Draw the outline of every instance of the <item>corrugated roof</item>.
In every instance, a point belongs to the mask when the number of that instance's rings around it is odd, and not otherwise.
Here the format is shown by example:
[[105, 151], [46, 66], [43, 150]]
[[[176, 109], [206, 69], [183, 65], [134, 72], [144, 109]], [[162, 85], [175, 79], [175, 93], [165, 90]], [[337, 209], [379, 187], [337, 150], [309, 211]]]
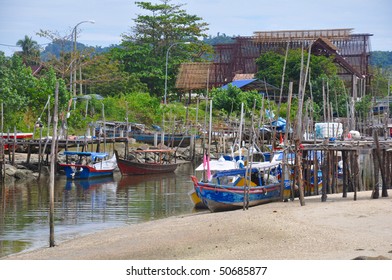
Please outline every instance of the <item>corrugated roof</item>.
[[229, 84], [230, 85], [235, 86], [241, 89], [242, 88], [247, 85], [248, 85], [257, 79], [248, 79], [246, 80], [237, 80], [225, 85], [220, 88], [224, 89], [228, 89]]
[[244, 91], [250, 91], [255, 90], [259, 92], [263, 92], [272, 93], [279, 90], [280, 89], [263, 81], [258, 79], [247, 79], [245, 80], [240, 80], [234, 81], [221, 87], [221, 88], [226, 89], [227, 89], [229, 84], [237, 87]]

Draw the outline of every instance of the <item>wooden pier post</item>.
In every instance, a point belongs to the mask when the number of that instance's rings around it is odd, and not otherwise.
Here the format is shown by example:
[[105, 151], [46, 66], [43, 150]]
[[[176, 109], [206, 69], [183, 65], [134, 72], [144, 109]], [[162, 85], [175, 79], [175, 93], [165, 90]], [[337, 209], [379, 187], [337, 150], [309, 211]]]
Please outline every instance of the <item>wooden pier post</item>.
[[55, 158], [56, 150], [57, 135], [58, 111], [58, 89], [59, 85], [58, 82], [56, 82], [54, 111], [53, 114], [54, 115], [53, 120], [53, 133], [51, 146], [51, 150], [50, 173], [50, 180], [49, 184], [50, 188], [50, 210], [49, 216], [50, 224], [50, 234], [49, 241], [50, 247], [54, 247], [55, 246], [54, 237], [54, 186], [55, 170], [56, 156]]
[[14, 127], [14, 135], [13, 139], [12, 152], [12, 159], [11, 164], [14, 165], [15, 165], [15, 157], [16, 147], [17, 141], [16, 143], [17, 138], [16, 140], [17, 135], [16, 131], [16, 127]]
[[342, 197], [347, 197], [348, 183], [348, 175], [347, 177], [348, 171], [348, 151], [343, 151], [342, 152], [343, 170], [342, 169], [343, 184]]
[[353, 179], [354, 195], [354, 200], [357, 200], [357, 194], [359, 183], [359, 179], [358, 181], [359, 176], [359, 172], [358, 157], [358, 151], [356, 150], [351, 154], [353, 154], [352, 167]]
[[328, 180], [328, 154], [325, 150], [321, 166], [322, 176], [323, 185], [322, 186], [322, 190], [321, 201], [324, 202], [327, 200], [327, 196]]
[[[380, 144], [379, 141], [377, 131], [374, 131], [373, 133], [373, 137], [375, 142], [376, 148], [376, 155], [379, 167], [381, 173], [382, 181], [382, 196], [387, 198], [388, 194], [386, 190], [387, 185], [385, 172], [384, 165], [383, 161], [382, 161]], [[374, 194], [373, 198], [378, 198], [379, 194], [377, 193], [378, 194]], [[385, 193], [384, 191], [385, 189]]]

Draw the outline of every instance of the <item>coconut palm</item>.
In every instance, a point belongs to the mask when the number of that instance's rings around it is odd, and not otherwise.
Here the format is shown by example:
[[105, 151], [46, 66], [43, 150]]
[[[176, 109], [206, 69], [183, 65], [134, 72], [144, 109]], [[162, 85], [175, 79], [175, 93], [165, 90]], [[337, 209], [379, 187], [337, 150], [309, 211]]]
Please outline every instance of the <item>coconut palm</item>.
[[32, 62], [36, 61], [39, 56], [39, 46], [37, 42], [33, 40], [32, 39], [32, 38], [25, 35], [24, 39], [21, 39], [17, 41], [16, 45], [21, 47], [23, 51], [19, 53], [23, 56], [25, 62]]

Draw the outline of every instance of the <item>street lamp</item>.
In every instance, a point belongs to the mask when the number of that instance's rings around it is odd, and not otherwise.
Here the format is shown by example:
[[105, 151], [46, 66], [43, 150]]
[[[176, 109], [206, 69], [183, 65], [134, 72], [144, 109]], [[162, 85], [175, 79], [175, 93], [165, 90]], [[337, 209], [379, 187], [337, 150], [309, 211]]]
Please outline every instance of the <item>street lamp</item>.
[[168, 58], [170, 49], [174, 46], [180, 44], [190, 44], [190, 42], [176, 42], [172, 44], [168, 47], [166, 54], [166, 61], [165, 76], [165, 80], [164, 97], [164, 102], [165, 106], [167, 104], [166, 100], [167, 96], [167, 85], [168, 67]]
[[[84, 20], [86, 21], [82, 21], [75, 25], [71, 34], [75, 35], [74, 36], [74, 44], [73, 51], [76, 56], [77, 46], [77, 27], [82, 24], [85, 23], [90, 23], [94, 24], [96, 22], [93, 20]], [[76, 67], [73, 67], [73, 71], [74, 75], [73, 80], [73, 91], [75, 97], [76, 95]]]

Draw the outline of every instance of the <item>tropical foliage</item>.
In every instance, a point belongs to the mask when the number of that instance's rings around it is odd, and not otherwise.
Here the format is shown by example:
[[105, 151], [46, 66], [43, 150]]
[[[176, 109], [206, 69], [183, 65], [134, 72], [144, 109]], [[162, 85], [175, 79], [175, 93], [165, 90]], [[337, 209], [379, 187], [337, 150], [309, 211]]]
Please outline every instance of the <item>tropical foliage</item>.
[[[332, 103], [333, 111], [341, 116], [346, 116], [346, 112], [347, 96], [345, 92], [344, 85], [341, 80], [337, 75], [337, 68], [331, 57], [319, 56], [311, 55], [309, 63], [309, 76], [310, 85], [308, 82], [305, 91], [305, 100], [311, 98], [313, 101], [313, 106], [316, 119], [322, 117], [322, 108], [327, 106], [323, 97], [327, 95], [329, 99], [327, 104]], [[267, 52], [259, 57], [256, 62], [259, 70], [257, 74], [257, 77], [266, 81], [270, 84], [280, 87], [281, 85], [285, 56], [277, 52]], [[289, 50], [287, 57], [284, 80], [285, 82], [283, 86], [284, 92], [288, 92], [288, 81], [293, 81], [294, 94], [298, 92], [299, 84], [299, 78], [301, 74], [301, 61], [303, 61], [303, 70], [306, 67], [308, 55], [307, 51], [302, 52], [301, 48], [296, 50]]]
[[392, 70], [392, 51], [374, 51], [371, 53], [370, 60], [370, 64], [378, 68], [388, 69]]
[[40, 51], [38, 43], [36, 41], [32, 40], [32, 38], [26, 35], [25, 35], [24, 39], [21, 39], [17, 41], [16, 45], [22, 47], [22, 51], [18, 53], [22, 56], [25, 63], [30, 64], [38, 64], [39, 62]]
[[[198, 109], [195, 104], [187, 104], [186, 108], [182, 103], [172, 100], [164, 107], [162, 101], [166, 88], [169, 96], [174, 96], [180, 101], [183, 93], [176, 93], [174, 87], [175, 80], [179, 66], [183, 62], [211, 60], [213, 44], [232, 43], [231, 37], [221, 33], [215, 37], [207, 36], [208, 25], [200, 17], [187, 13], [181, 4], [174, 4], [169, 0], [163, 0], [156, 4], [145, 2], [135, 2], [136, 6], [144, 12], [136, 17], [131, 32], [123, 35], [121, 44], [107, 49], [86, 47], [78, 42], [76, 52], [73, 51], [71, 36], [59, 36], [57, 32], [40, 31], [39, 35], [51, 39], [53, 43], [46, 47], [45, 58], [39, 61], [39, 45], [27, 35], [16, 43], [23, 49], [11, 57], [6, 57], [0, 52], [0, 100], [3, 104], [4, 130], [32, 130], [39, 117], [44, 124], [48, 122], [48, 111], [53, 105], [55, 85], [59, 83], [61, 121], [63, 126], [67, 125], [70, 133], [84, 132], [89, 124], [104, 117], [108, 120], [127, 120], [134, 122], [159, 125], [168, 120], [190, 122], [206, 114], [209, 105], [201, 102]], [[312, 55], [310, 60], [309, 81], [305, 90], [305, 101], [316, 117], [321, 118], [327, 105], [332, 106], [335, 115], [341, 117], [347, 116], [347, 105], [350, 100], [343, 83], [337, 75], [337, 70], [331, 58]], [[244, 92], [237, 88], [230, 86], [226, 89], [214, 89], [209, 92], [213, 102], [214, 115], [227, 118], [239, 117], [242, 102], [247, 115], [251, 114], [254, 104], [257, 111], [263, 107], [282, 117], [287, 117], [287, 104], [278, 105], [265, 99], [257, 92]], [[384, 97], [390, 92], [391, 66], [391, 52], [373, 52], [371, 61], [373, 78], [372, 86], [368, 93], [378, 98]], [[257, 60], [258, 72], [257, 77], [277, 87], [281, 86], [283, 68], [285, 57], [283, 52], [266, 52]], [[294, 82], [294, 97], [290, 112], [292, 120], [296, 118], [297, 104], [296, 95], [300, 73], [302, 54], [301, 50], [293, 50], [288, 53], [283, 90], [287, 94], [289, 81]], [[365, 96], [356, 106], [356, 110], [362, 115], [368, 114], [371, 107], [371, 97]], [[33, 75], [30, 66], [38, 61], [45, 67], [38, 75]], [[76, 69], [76, 96], [70, 93], [73, 75]], [[308, 54], [306, 50], [303, 55], [305, 65]], [[53, 56], [48, 54], [51, 47]], [[50, 106], [44, 107], [48, 101]]]
[[213, 108], [216, 109], [221, 110], [225, 113], [228, 119], [233, 114], [237, 116], [241, 113], [241, 104], [244, 103], [244, 112], [249, 114], [253, 110], [254, 102], [258, 103], [256, 108], [261, 108], [262, 98], [261, 94], [254, 91], [249, 92], [243, 91], [237, 87], [230, 85], [229, 84], [227, 89], [222, 89], [220, 88], [211, 90], [211, 95], [213, 99]]
[[[183, 5], [170, 4], [171, 0], [162, 0], [160, 4], [153, 4], [149, 2], [135, 2], [138, 7], [145, 10], [146, 14], [138, 16], [135, 20], [135, 24], [130, 34], [124, 34], [121, 46], [112, 50], [112, 57], [120, 61], [123, 65], [123, 70], [131, 74], [136, 74], [142, 82], [146, 84], [150, 93], [158, 97], [163, 97], [165, 79], [167, 79], [167, 86], [169, 93], [174, 85], [174, 78], [176, 75], [179, 64], [184, 61], [197, 60], [204, 51], [211, 50], [198, 39], [206, 37], [207, 24], [203, 22], [201, 18], [195, 15], [191, 15], [181, 8]], [[166, 65], [167, 67], [167, 77], [166, 74]], [[193, 44], [185, 44], [189, 42]]]
[[[0, 51], [0, 100], [3, 105], [4, 131], [8, 130], [13, 132], [15, 127], [18, 130], [32, 130], [34, 123], [41, 114], [44, 106], [47, 101], [49, 96], [54, 96], [56, 81], [59, 81], [59, 99], [61, 104], [64, 104], [68, 98], [68, 93], [62, 80], [56, 78], [54, 71], [49, 70], [39, 79], [33, 76], [30, 68], [23, 64], [22, 59], [18, 54], [10, 58], [5, 57]], [[52, 97], [52, 105], [54, 99]]]

